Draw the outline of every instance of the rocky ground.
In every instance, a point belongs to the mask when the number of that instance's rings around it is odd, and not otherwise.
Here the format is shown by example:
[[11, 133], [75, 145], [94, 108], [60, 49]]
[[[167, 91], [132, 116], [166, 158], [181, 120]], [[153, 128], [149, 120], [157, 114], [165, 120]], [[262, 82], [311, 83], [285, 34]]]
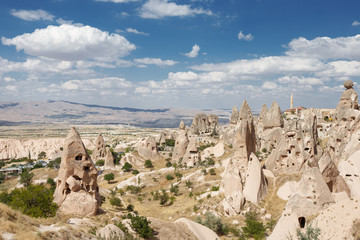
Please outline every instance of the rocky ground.
[[[196, 114], [190, 127], [181, 121], [179, 128], [165, 129], [148, 129], [119, 126], [76, 126], [77, 131], [66, 126], [0, 128], [0, 158], [6, 159], [38, 156], [42, 151], [46, 152], [45, 162], [61, 157], [60, 169], [49, 167], [34, 169], [33, 184], [46, 184], [47, 178], [54, 178], [56, 184], [55, 201], [59, 207], [55, 216], [45, 219], [30, 218], [0, 203], [0, 232], [3, 239], [102, 239], [103, 234], [116, 234], [126, 239], [139, 237], [127, 218], [123, 218], [128, 214], [144, 216], [148, 219], [157, 239], [235, 239], [241, 238], [270, 239], [299, 239], [311, 231], [320, 239], [359, 239], [360, 205], [360, 169], [359, 154], [360, 114], [356, 93], [349, 82], [344, 82], [345, 87], [333, 120], [326, 122], [320, 118], [314, 109], [308, 109], [292, 116], [284, 116], [275, 101], [269, 109], [264, 105], [259, 117], [255, 117], [245, 100], [239, 111], [235, 106], [228, 125], [219, 126], [215, 115]], [[22, 187], [17, 176], [7, 178], [0, 186], [1, 191]], [[249, 233], [251, 216], [254, 224], [258, 224], [257, 232]], [[113, 179], [105, 180], [107, 174], [113, 174]], [[11, 162], [2, 168], [20, 164]], [[114, 204], [114, 200], [119, 199], [122, 204]], [[227, 225], [227, 230], [218, 228]]]

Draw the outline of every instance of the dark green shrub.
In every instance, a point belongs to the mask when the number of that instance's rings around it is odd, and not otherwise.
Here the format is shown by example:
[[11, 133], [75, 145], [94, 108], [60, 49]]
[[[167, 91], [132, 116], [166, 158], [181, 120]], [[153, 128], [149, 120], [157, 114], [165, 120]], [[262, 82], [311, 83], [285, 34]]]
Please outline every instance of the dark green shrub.
[[185, 183], [188, 188], [192, 188], [193, 184], [190, 180], [187, 180]]
[[213, 168], [209, 170], [210, 175], [216, 175], [215, 169]]
[[127, 210], [130, 211], [134, 211], [134, 205], [130, 204], [127, 206]]
[[54, 159], [56, 160], [50, 161], [49, 162], [47, 165], [47, 167], [52, 168], [59, 168], [60, 166], [61, 161], [61, 157], [57, 157], [59, 158]]
[[104, 166], [105, 162], [105, 161], [101, 159], [97, 161], [96, 161], [95, 165], [98, 166]]
[[42, 159], [46, 157], [46, 154], [43, 150], [42, 152], [38, 154], [38, 159]]
[[306, 229], [305, 233], [303, 233], [299, 230], [301, 229], [297, 229], [297, 234], [298, 240], [317, 240], [321, 239], [319, 237], [321, 233], [320, 229], [318, 228], [314, 228], [310, 225], [311, 226], [306, 227]]
[[220, 235], [224, 235], [227, 234], [228, 230], [228, 228], [226, 224], [223, 224], [221, 218], [216, 217], [213, 213], [209, 212], [206, 212], [205, 214], [205, 218], [202, 222], [201, 218], [197, 218], [196, 221], [201, 224], [209, 228], [215, 232]]
[[25, 169], [24, 169], [22, 173], [20, 175], [20, 183], [21, 183], [26, 187], [30, 185], [33, 177], [34, 175], [34, 173], [31, 173], [29, 169], [27, 168]]
[[4, 179], [5, 179], [5, 175], [2, 173], [0, 173], [0, 184], [3, 183]]
[[110, 203], [112, 206], [121, 207], [122, 204], [120, 199], [118, 197], [112, 196], [110, 199]]
[[148, 168], [153, 168], [153, 164], [152, 164], [151, 160], [146, 160], [145, 163], [145, 167]]
[[104, 175], [104, 180], [106, 180], [109, 184], [113, 179], [114, 181], [114, 174], [113, 173], [109, 173]]
[[173, 139], [166, 139], [165, 145], [167, 146], [174, 147], [175, 143], [175, 140]]
[[135, 169], [132, 171], [133, 176], [134, 175], [140, 174], [139, 173], [139, 171]]
[[220, 186], [212, 186], [211, 191], [219, 191]]
[[246, 221], [245, 219], [245, 225], [246, 226], [242, 227], [242, 233], [245, 238], [253, 238], [256, 240], [260, 240], [265, 238], [266, 229], [262, 222], [257, 221], [255, 212], [249, 212], [245, 214]]
[[126, 188], [126, 191], [130, 191], [132, 194], [137, 194], [141, 192], [141, 187], [132, 185], [128, 185]]
[[169, 180], [169, 181], [174, 179], [174, 178], [171, 174], [167, 174], [169, 175], [166, 175], [166, 179]]
[[154, 239], [154, 230], [150, 227], [150, 223], [152, 223], [146, 218], [142, 216], [132, 216], [130, 225], [132, 229], [140, 235], [140, 237], [144, 238], [145, 239]]
[[30, 185], [26, 188], [16, 189], [10, 194], [11, 200], [8, 204], [13, 208], [19, 210], [23, 213], [32, 217], [40, 218], [54, 217], [57, 209], [57, 205], [53, 201], [53, 191], [47, 188], [43, 185]]
[[130, 172], [132, 168], [132, 165], [130, 163], [126, 162], [125, 161], [124, 167], [123, 165], [122, 170], [124, 170], [126, 172]]
[[169, 196], [165, 190], [163, 189], [162, 188], [162, 193], [159, 197], [160, 199], [160, 203], [161, 205], [165, 205], [168, 201], [169, 200]]
[[179, 193], [179, 185], [175, 185], [171, 184], [170, 191], [172, 193], [174, 193], [174, 195], [178, 195]]

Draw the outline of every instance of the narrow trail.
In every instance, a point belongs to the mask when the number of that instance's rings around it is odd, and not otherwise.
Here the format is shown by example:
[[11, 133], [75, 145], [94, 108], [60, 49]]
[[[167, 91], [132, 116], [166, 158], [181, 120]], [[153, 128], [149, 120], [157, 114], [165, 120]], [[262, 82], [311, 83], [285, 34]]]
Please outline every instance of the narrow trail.
[[273, 197], [275, 192], [276, 181], [277, 177], [276, 176], [273, 180], [272, 192], [270, 197], [268, 198], [266, 203], [265, 204], [263, 208], [266, 208], [268, 204]]

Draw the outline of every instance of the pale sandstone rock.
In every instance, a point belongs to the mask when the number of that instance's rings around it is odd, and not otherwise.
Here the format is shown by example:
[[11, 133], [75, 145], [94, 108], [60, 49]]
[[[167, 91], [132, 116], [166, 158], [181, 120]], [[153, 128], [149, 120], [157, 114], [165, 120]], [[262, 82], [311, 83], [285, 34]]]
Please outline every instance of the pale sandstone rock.
[[282, 214], [282, 215], [268, 239], [271, 240], [278, 240], [287, 239], [288, 235], [296, 236], [296, 229], [302, 227], [300, 223], [302, 222], [304, 226], [308, 226], [308, 217], [315, 215], [335, 202], [335, 201], [320, 172], [318, 168], [308, 168], [303, 174], [301, 179], [297, 185], [297, 188], [288, 201]]
[[179, 129], [181, 130], [185, 130], [185, 126], [186, 128], [184, 121], [182, 120], [179, 125]]
[[173, 163], [177, 163], [179, 160], [179, 159], [183, 157], [186, 152], [187, 147], [189, 143], [188, 134], [187, 130], [181, 130], [175, 142], [174, 149], [173, 153], [172, 160]]
[[220, 239], [216, 233], [210, 229], [201, 224], [197, 223], [185, 218], [179, 218], [179, 219], [174, 222], [177, 223], [184, 223], [191, 232], [200, 240], [216, 240]]
[[212, 114], [211, 113], [208, 117], [206, 114], [196, 114], [194, 117], [192, 124], [190, 128], [190, 132], [193, 134], [200, 134], [209, 133], [213, 131], [216, 127], [218, 123], [218, 118], [216, 115]]
[[262, 116], [263, 120], [263, 125], [264, 129], [267, 129], [277, 127], [283, 127], [284, 125], [284, 119], [283, 121], [281, 110], [279, 106], [275, 100], [266, 114], [266, 117]]
[[125, 233], [119, 228], [115, 225], [113, 224], [109, 224], [104, 227], [98, 230], [96, 235], [102, 238], [107, 240], [114, 239], [125, 239]]
[[152, 160], [158, 160], [159, 158], [156, 141], [154, 137], [149, 137], [141, 139], [136, 148], [139, 155], [147, 160], [147, 159]]
[[239, 113], [239, 112], [236, 106], [234, 106], [232, 110], [232, 113], [230, 119], [230, 124], [236, 124], [238, 123]]
[[110, 150], [110, 148], [106, 148], [106, 152], [105, 161], [104, 168], [107, 169], [113, 169], [115, 168], [114, 159], [114, 158]]
[[92, 154], [92, 157], [96, 163], [97, 160], [104, 159], [105, 159], [106, 151], [106, 145], [103, 137], [102, 134], [99, 134], [96, 139], [95, 142], [95, 148]]
[[79, 135], [75, 128], [72, 128], [69, 132], [64, 144], [64, 149], [58, 176], [57, 181], [57, 186], [54, 195], [54, 202], [59, 205], [59, 210], [68, 214], [75, 214], [83, 216], [96, 214], [101, 201], [99, 190], [97, 183], [97, 171], [87, 152]]
[[265, 197], [267, 193], [267, 181], [263, 173], [261, 165], [258, 159], [254, 153], [251, 153], [249, 159], [246, 177], [246, 181], [245, 186], [243, 190], [243, 196], [244, 194], [246, 200], [252, 202], [256, 204], [257, 203]]
[[215, 157], [217, 158], [221, 156], [225, 153], [225, 147], [223, 141], [220, 141], [213, 147], [206, 148], [202, 153], [201, 155], [201, 159], [206, 159], [208, 157]]
[[187, 146], [186, 151], [183, 157], [182, 163], [188, 166], [189, 167], [193, 166], [197, 163], [198, 163], [200, 159], [200, 155], [197, 148], [198, 148], [198, 144], [196, 139], [195, 137], [191, 137], [189, 143]]

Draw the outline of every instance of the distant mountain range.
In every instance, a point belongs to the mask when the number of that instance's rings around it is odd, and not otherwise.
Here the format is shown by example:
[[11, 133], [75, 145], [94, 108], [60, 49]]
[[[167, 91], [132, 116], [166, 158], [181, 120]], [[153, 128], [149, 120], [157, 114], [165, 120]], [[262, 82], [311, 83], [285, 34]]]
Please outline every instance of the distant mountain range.
[[58, 101], [48, 100], [50, 101], [28, 102], [12, 102], [0, 103], [0, 126], [9, 126], [29, 124], [46, 124], [57, 123], [80, 124], [120, 124], [144, 127], [156, 127], [160, 128], [167, 127], [177, 127], [182, 119], [186, 124], [190, 125], [195, 114], [199, 113], [212, 114], [216, 114], [219, 118], [219, 124], [228, 123], [231, 114], [231, 110], [223, 110], [207, 109], [201, 110], [195, 109], [173, 108], [149, 109], [145, 109], [122, 107], [103, 106], [65, 101]]

